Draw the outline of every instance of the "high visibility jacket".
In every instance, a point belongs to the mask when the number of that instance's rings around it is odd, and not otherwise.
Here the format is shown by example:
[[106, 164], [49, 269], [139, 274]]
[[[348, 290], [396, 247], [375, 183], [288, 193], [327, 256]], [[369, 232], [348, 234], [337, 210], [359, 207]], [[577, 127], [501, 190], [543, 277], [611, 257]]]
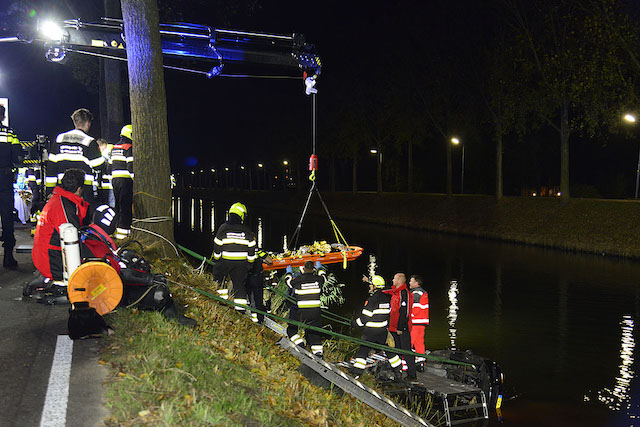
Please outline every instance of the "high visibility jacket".
[[256, 258], [256, 242], [254, 234], [243, 224], [230, 220], [220, 226], [214, 239], [214, 260], [242, 261], [246, 261], [250, 263], [254, 262]]
[[411, 290], [413, 294], [413, 301], [411, 313], [411, 319], [412, 325], [429, 325], [429, 299], [428, 294], [425, 290], [420, 287], [412, 288]]
[[117, 178], [133, 179], [134, 175], [133, 170], [133, 155], [132, 142], [129, 138], [122, 136], [118, 144], [115, 145], [111, 151], [110, 166], [110, 175], [112, 179]]
[[100, 177], [98, 188], [105, 190], [112, 189], [111, 174], [111, 153], [114, 146], [113, 144], [107, 144], [106, 148], [100, 153], [105, 159], [105, 163], [108, 165], [103, 172], [99, 175]]
[[105, 159], [101, 154], [99, 148], [95, 139], [79, 129], [75, 129], [58, 135], [49, 152], [46, 172], [45, 185], [48, 193], [59, 183], [66, 170], [72, 168], [77, 168], [85, 171], [85, 178], [84, 185], [93, 186], [95, 178], [93, 169], [103, 171], [106, 169]]
[[321, 302], [320, 297], [326, 278], [326, 273], [322, 268], [316, 273], [304, 273], [294, 278], [289, 273], [287, 276], [286, 281], [291, 290], [292, 295], [296, 298], [297, 306], [300, 309], [304, 309], [321, 308]]
[[34, 168], [30, 168], [27, 170], [27, 174], [26, 179], [28, 183], [33, 183], [39, 186], [42, 182], [41, 173], [41, 169], [38, 167]]
[[39, 217], [35, 233], [32, 254], [33, 264], [43, 276], [55, 280], [62, 280], [63, 265], [60, 241], [59, 226], [65, 223], [70, 223], [79, 229], [86, 215], [89, 204], [80, 197], [56, 185], [53, 191], [53, 195], [44, 207]]
[[13, 130], [0, 124], [0, 170], [4, 170], [6, 172], [18, 165], [19, 159], [22, 149], [19, 141]]
[[389, 331], [392, 332], [411, 330], [411, 308], [413, 304], [413, 300], [412, 293], [408, 291], [406, 283], [383, 292], [391, 296], [391, 310], [389, 324]]
[[391, 296], [385, 293], [381, 290], [376, 290], [367, 300], [365, 303], [361, 314], [355, 321], [358, 326], [382, 330], [388, 327], [391, 308]]

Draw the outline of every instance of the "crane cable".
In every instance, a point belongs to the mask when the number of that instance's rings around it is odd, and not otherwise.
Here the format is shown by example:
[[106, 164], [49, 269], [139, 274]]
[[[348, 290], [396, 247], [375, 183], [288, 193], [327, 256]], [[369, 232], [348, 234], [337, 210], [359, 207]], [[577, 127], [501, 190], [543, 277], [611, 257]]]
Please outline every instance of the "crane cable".
[[[315, 191], [328, 217], [337, 242], [342, 243], [343, 241], [345, 247], [349, 247], [347, 240], [341, 232], [332, 217], [318, 189], [316, 180], [317, 160], [317, 156], [316, 152], [317, 146], [317, 111], [316, 92], [311, 92], [312, 102], [312, 153], [309, 162], [309, 168], [311, 171], [309, 178], [311, 182], [311, 187], [299, 221], [290, 241], [291, 243], [288, 249], [291, 251], [297, 247], [300, 231], [312, 197]], [[343, 257], [343, 265], [346, 269], [346, 252], [342, 251]]]

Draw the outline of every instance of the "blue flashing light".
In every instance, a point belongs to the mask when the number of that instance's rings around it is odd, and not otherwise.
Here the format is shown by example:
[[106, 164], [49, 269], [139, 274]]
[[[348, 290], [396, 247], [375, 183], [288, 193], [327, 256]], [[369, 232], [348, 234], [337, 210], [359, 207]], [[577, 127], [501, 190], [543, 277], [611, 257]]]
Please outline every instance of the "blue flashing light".
[[196, 157], [192, 156], [187, 156], [184, 161], [185, 166], [192, 167], [196, 166], [198, 164], [198, 160]]
[[215, 66], [208, 72], [206, 74], [208, 78], [212, 78], [217, 76], [220, 75], [221, 72], [223, 67], [221, 66], [223, 65], [217, 65], [219, 66]]

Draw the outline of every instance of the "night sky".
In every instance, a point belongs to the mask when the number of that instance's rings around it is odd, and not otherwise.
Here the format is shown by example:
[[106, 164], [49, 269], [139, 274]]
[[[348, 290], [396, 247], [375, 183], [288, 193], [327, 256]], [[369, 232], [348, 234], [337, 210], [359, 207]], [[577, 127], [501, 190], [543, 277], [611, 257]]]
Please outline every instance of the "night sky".
[[[409, 50], [406, 36], [410, 33], [432, 51], [435, 44], [443, 53], [435, 60], [469, 69], [475, 64], [463, 62], [464, 51], [491, 32], [492, 2], [465, 1], [454, 4], [444, 1], [292, 2], [242, 2], [235, 12], [220, 13], [229, 2], [176, 2], [171, 10], [163, 10], [169, 21], [184, 21], [224, 28], [269, 32], [277, 34], [302, 33], [308, 42], [316, 45], [323, 60], [323, 69], [318, 84], [318, 143], [320, 151], [331, 143], [341, 122], [338, 111], [353, 102], [354, 107], [379, 102], [377, 96], [397, 69], [403, 67], [421, 78], [431, 79], [419, 69], [425, 58], [419, 44], [416, 50]], [[197, 159], [197, 168], [204, 169], [263, 162], [275, 170], [284, 158], [304, 164], [311, 150], [311, 101], [305, 94], [302, 80], [208, 78], [204, 76], [165, 70], [172, 166], [173, 171], [187, 170], [188, 158]], [[10, 98], [10, 124], [23, 140], [33, 139], [36, 134], [47, 134], [50, 138], [73, 127], [69, 116], [76, 108], [87, 107], [98, 117], [98, 94], [95, 86], [88, 88], [75, 78], [71, 66], [47, 63], [41, 46], [14, 43], [0, 44], [0, 96]], [[578, 137], [571, 140], [571, 181], [580, 185], [598, 187], [603, 196], [628, 197], [635, 180], [638, 137], [630, 133], [597, 144], [583, 143]], [[518, 195], [522, 188], [559, 184], [559, 141], [554, 133], [543, 129], [521, 141], [505, 146], [505, 194]], [[468, 143], [466, 152], [465, 191], [489, 194], [493, 193], [495, 151], [487, 125], [481, 123], [464, 137]], [[443, 192], [445, 176], [444, 141], [432, 131], [414, 152], [415, 176], [420, 192]], [[30, 2], [39, 18], [47, 16], [50, 10], [61, 19], [79, 17], [86, 21], [97, 20], [101, 15], [102, 1], [42, 1]], [[363, 148], [359, 161], [359, 187], [367, 191], [375, 188], [375, 159]], [[344, 159], [337, 162], [338, 189], [350, 190], [350, 161]], [[404, 168], [406, 153], [397, 148], [388, 152], [389, 167]], [[460, 152], [453, 151], [454, 193], [459, 186]], [[2, 1], [0, 5], [5, 28], [11, 27], [5, 13], [14, 2]], [[326, 152], [321, 155], [320, 176], [328, 171]], [[99, 123], [95, 122], [90, 134], [101, 137]], [[400, 51], [406, 52], [398, 61]]]

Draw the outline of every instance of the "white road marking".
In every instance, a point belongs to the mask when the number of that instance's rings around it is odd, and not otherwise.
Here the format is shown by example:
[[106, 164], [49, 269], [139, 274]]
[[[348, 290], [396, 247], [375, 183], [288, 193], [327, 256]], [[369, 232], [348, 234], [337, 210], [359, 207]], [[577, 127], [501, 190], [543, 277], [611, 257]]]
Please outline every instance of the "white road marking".
[[70, 372], [72, 359], [73, 341], [66, 335], [59, 335], [57, 338], [56, 350], [54, 356], [44, 405], [40, 425], [42, 427], [64, 427], [66, 423], [67, 401], [68, 403]]

